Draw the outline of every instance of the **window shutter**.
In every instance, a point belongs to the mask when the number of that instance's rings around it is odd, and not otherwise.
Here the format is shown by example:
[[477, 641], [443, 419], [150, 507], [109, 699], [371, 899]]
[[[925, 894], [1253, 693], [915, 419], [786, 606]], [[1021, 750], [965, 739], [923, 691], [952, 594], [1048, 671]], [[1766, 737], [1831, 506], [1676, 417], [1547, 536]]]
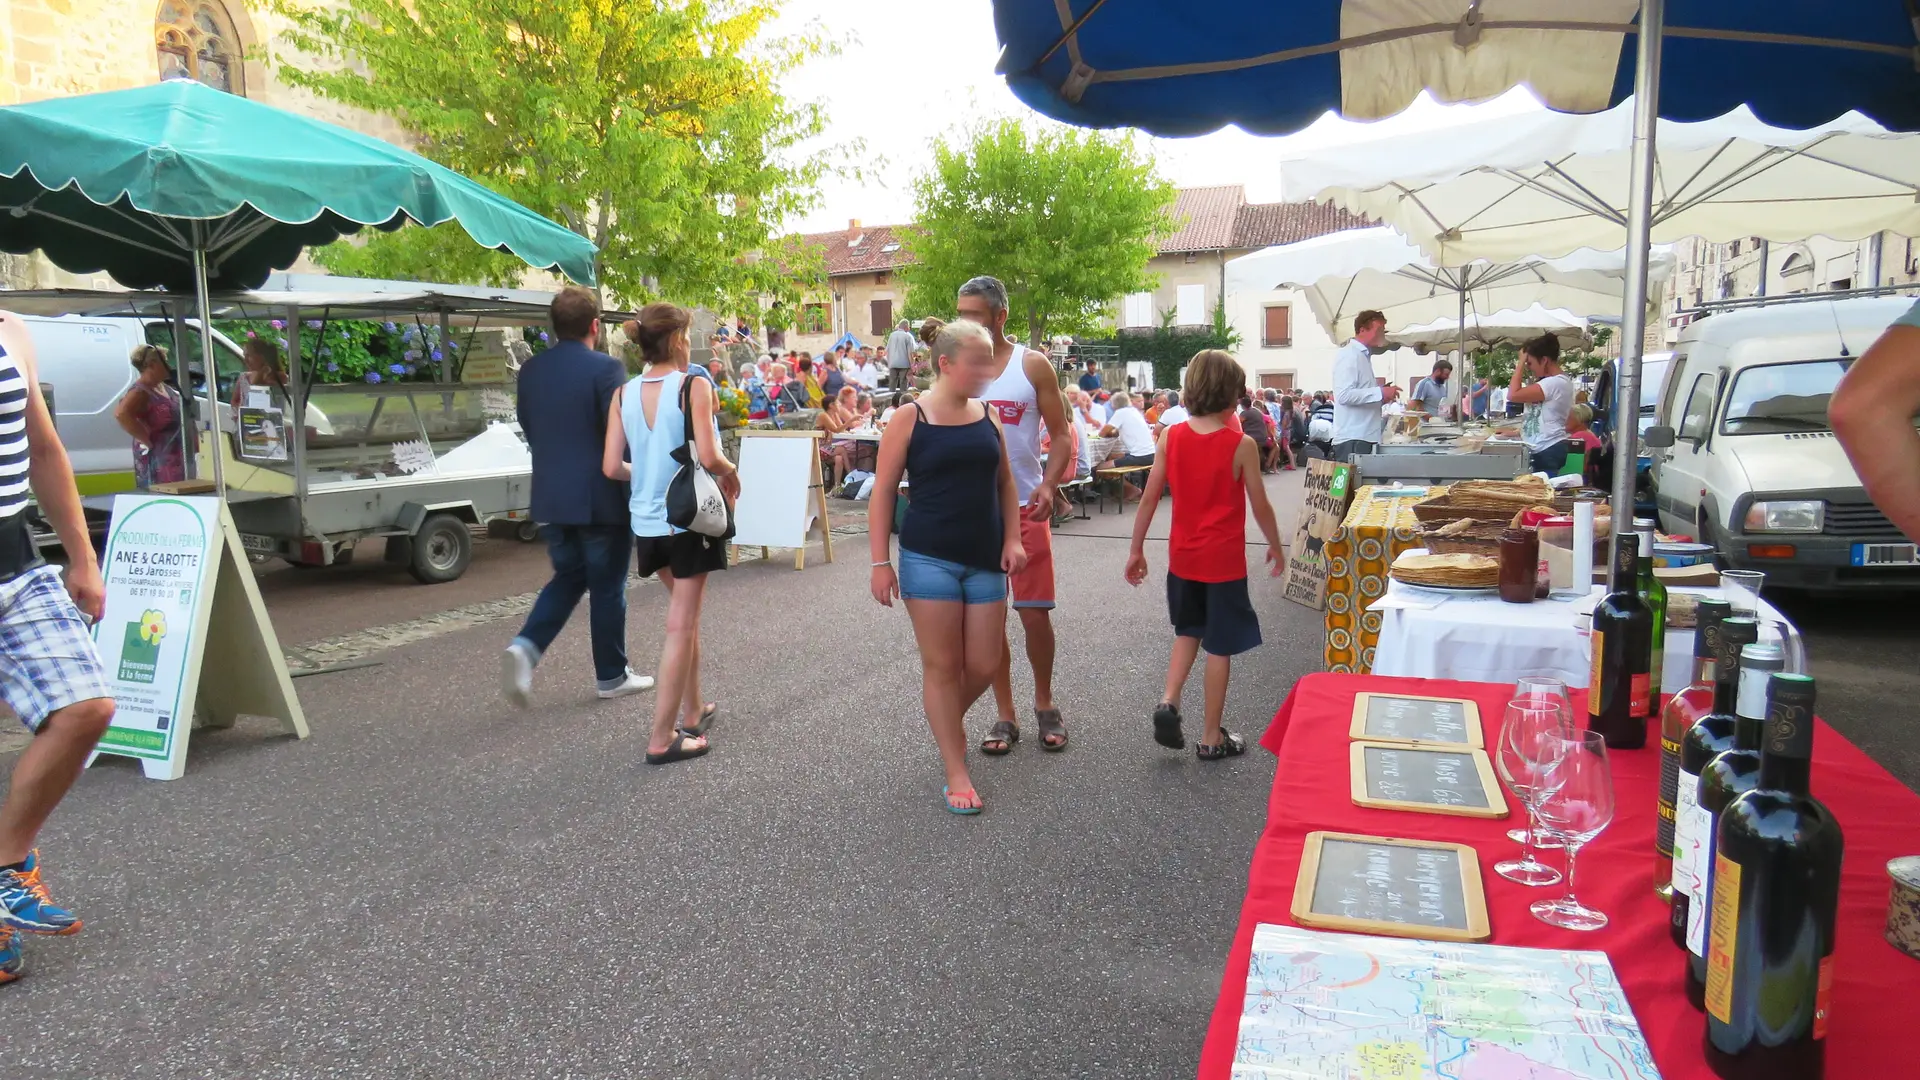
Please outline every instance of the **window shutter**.
[[1290, 306], [1283, 305], [1265, 307], [1264, 315], [1263, 345], [1269, 347], [1281, 347], [1290, 345]]
[[889, 333], [892, 327], [892, 299], [875, 299], [870, 302], [870, 310], [872, 322], [871, 334], [878, 336], [883, 336]]

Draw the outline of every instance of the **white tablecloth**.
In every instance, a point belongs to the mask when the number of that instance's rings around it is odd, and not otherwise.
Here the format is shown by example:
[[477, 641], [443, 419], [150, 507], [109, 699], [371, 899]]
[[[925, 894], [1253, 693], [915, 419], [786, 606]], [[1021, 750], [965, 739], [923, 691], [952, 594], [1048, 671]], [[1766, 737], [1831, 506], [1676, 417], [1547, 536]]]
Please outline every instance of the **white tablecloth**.
[[[1605, 589], [1599, 585], [1587, 599], [1552, 599], [1526, 604], [1508, 604], [1492, 594], [1470, 595], [1446, 594], [1391, 582], [1385, 595], [1371, 606], [1383, 614], [1372, 672], [1381, 675], [1512, 683], [1522, 674], [1554, 673], [1570, 688], [1585, 688], [1590, 680], [1591, 657], [1588, 614]], [[1694, 631], [1669, 627], [1665, 633], [1662, 693], [1672, 693], [1684, 688], [1691, 676]], [[1719, 598], [1719, 588], [1670, 587], [1670, 592]], [[1784, 616], [1762, 601], [1762, 621], [1785, 624]]]

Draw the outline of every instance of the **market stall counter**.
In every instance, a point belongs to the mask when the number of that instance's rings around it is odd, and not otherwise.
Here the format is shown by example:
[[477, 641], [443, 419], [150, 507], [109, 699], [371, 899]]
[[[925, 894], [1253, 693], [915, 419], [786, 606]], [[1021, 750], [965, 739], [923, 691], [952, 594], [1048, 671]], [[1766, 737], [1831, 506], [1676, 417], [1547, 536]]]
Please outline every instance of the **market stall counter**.
[[[1429, 488], [1403, 489], [1369, 485], [1359, 488], [1339, 529], [1324, 545], [1329, 572], [1325, 607], [1325, 661], [1328, 671], [1346, 673], [1370, 672], [1381, 624], [1381, 613], [1367, 608], [1385, 593], [1389, 582], [1388, 569], [1400, 552], [1421, 546], [1421, 526], [1411, 507], [1429, 495]], [[1413, 492], [1405, 495], [1380, 494], [1399, 490]]]
[[[1550, 927], [1527, 911], [1531, 901], [1558, 894], [1558, 886], [1528, 889], [1498, 877], [1491, 865], [1519, 850], [1504, 834], [1517, 821], [1362, 808], [1349, 797], [1350, 724], [1356, 694], [1366, 692], [1460, 698], [1476, 703], [1492, 746], [1512, 685], [1318, 673], [1297, 683], [1261, 742], [1279, 757], [1267, 822], [1254, 850], [1245, 900], [1199, 1066], [1201, 1080], [1224, 1080], [1233, 1070], [1243, 1012], [1264, 1006], [1247, 1000], [1251, 942], [1260, 923], [1291, 926], [1297, 879], [1308, 834], [1321, 830], [1471, 845], [1478, 859], [1493, 944], [1560, 950], [1605, 950], [1663, 1080], [1705, 1080], [1713, 1076], [1703, 1057], [1704, 1016], [1686, 1001], [1681, 974], [1684, 959], [1668, 937], [1668, 908], [1654, 895], [1656, 792], [1660, 758], [1657, 748], [1612, 754], [1618, 811], [1611, 825], [1580, 852], [1580, 895], [1583, 902], [1608, 914], [1612, 922], [1600, 931], [1582, 933]], [[1885, 940], [1889, 895], [1888, 860], [1920, 851], [1920, 798], [1824, 723], [1817, 723], [1811, 788], [1841, 822], [1846, 838], [1825, 1075], [1841, 1079], [1911, 1075], [1906, 1039], [1920, 991], [1920, 963]], [[1584, 691], [1573, 691], [1575, 711], [1584, 709]]]

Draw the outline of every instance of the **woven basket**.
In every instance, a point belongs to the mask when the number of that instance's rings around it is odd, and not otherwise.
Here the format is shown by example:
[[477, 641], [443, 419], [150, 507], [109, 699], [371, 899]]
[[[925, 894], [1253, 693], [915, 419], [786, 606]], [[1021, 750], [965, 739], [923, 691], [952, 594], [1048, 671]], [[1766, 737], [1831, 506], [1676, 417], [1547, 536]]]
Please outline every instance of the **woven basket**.
[[[1485, 517], [1492, 516], [1483, 511], [1477, 515], [1472, 508], [1455, 504], [1445, 495], [1434, 497], [1412, 505], [1412, 509], [1418, 521], [1425, 525], [1437, 525], [1468, 517]], [[1512, 516], [1513, 510], [1508, 510], [1498, 516], [1504, 519]]]

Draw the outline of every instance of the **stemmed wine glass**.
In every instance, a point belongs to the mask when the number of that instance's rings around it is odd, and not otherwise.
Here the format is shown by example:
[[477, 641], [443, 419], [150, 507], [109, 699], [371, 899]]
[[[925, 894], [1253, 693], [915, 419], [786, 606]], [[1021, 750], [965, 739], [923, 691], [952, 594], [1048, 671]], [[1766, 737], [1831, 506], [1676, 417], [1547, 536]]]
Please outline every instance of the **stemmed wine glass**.
[[1557, 706], [1517, 701], [1507, 707], [1496, 759], [1499, 774], [1513, 794], [1528, 810], [1530, 828], [1526, 831], [1521, 858], [1499, 862], [1493, 867], [1500, 876], [1525, 886], [1545, 886], [1561, 881], [1560, 873], [1536, 859], [1533, 838], [1542, 834], [1537, 805], [1558, 786], [1558, 767], [1568, 745], [1569, 726], [1566, 714]]
[[[1547, 673], [1528, 673], [1517, 677], [1512, 702], [1539, 707], [1553, 706], [1565, 709], [1567, 731], [1571, 732], [1573, 712], [1567, 687], [1559, 676]], [[1560, 847], [1558, 839], [1546, 834], [1534, 835], [1530, 828], [1511, 828], [1506, 835], [1510, 840], [1524, 845], [1531, 843], [1535, 849], [1551, 849]]]
[[1608, 925], [1607, 915], [1579, 904], [1575, 894], [1576, 861], [1579, 848], [1596, 837], [1612, 821], [1615, 810], [1615, 795], [1606, 747], [1600, 734], [1587, 731], [1565, 740], [1565, 753], [1553, 768], [1555, 784], [1536, 806], [1539, 824], [1562, 837], [1567, 854], [1566, 893], [1558, 899], [1536, 901], [1529, 910], [1549, 924], [1572, 930], [1595, 930]]

